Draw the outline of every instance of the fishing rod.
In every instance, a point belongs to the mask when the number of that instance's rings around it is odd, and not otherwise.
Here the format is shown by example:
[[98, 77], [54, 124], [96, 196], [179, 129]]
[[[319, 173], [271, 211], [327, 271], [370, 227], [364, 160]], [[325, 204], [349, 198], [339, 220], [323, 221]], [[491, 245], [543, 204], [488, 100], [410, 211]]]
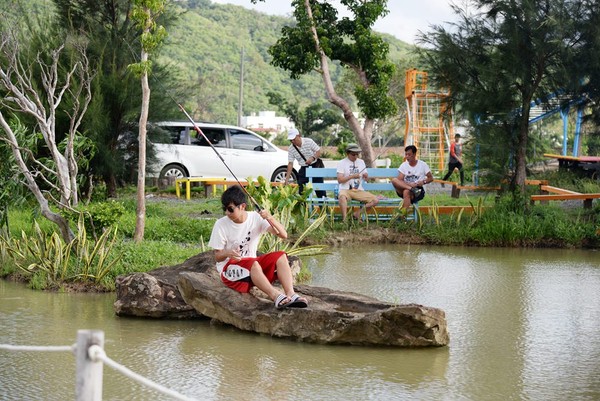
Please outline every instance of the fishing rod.
[[[224, 165], [254, 206], [260, 213], [263, 209], [252, 195], [247, 190], [230, 168], [221, 155], [208, 138], [185, 109], [172, 95], [169, 90], [162, 85], [162, 82], [152, 77], [152, 80], [158, 84], [167, 95], [180, 109], [191, 123], [195, 131], [203, 137]], [[130, 44], [126, 43], [133, 57], [137, 60], [137, 54], [133, 50]], [[269, 219], [267, 221], [278, 236], [280, 232]]]
[[[241, 183], [240, 181], [227, 164], [221, 155], [208, 138], [198, 126], [193, 119], [181, 104], [177, 102], [172, 97], [172, 99], [177, 105], [191, 123], [195, 131], [202, 136], [216, 154], [221, 161], [251, 201], [254, 206], [260, 211], [264, 210], [254, 198]], [[274, 229], [278, 234], [279, 232], [273, 225], [269, 220], [269, 222]]]
[[[247, 190], [230, 168], [225, 161], [221, 155], [217, 150], [212, 143], [199, 127], [193, 119], [188, 113], [183, 106], [179, 103], [172, 97], [171, 98], [191, 123], [195, 131], [202, 136], [212, 149], [216, 153], [218, 157], [242, 189], [259, 212], [263, 209]], [[267, 219], [267, 221], [273, 229], [277, 235], [280, 233], [279, 231], [270, 220]]]
[[360, 170], [358, 174], [359, 174], [359, 178], [361, 182], [363, 181], [367, 182], [368, 181], [364, 180], [362, 173], [364, 171], [368, 168], [365, 166], [364, 168]]
[[361, 175], [359, 177], [362, 181], [362, 175], [361, 173], [365, 171], [367, 169], [366, 165], [364, 168], [360, 170], [357, 174]]

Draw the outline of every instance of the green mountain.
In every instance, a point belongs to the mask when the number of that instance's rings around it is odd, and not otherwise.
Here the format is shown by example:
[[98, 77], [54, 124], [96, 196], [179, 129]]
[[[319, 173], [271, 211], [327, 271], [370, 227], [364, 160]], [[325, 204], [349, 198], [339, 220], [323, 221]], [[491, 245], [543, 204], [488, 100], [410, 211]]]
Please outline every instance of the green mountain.
[[[268, 101], [266, 93], [272, 91], [280, 94], [289, 99], [295, 98], [305, 103], [326, 102], [324, 86], [320, 76], [316, 72], [293, 81], [286, 72], [271, 65], [268, 48], [276, 42], [283, 26], [294, 24], [294, 19], [268, 15], [238, 6], [214, 4], [207, 0], [177, 1], [176, 6], [182, 13], [177, 24], [168, 28], [169, 36], [160, 56], [161, 61], [168, 64], [171, 72], [176, 71], [180, 79], [185, 83], [189, 95], [183, 102], [192, 111], [196, 119], [236, 124], [239, 104], [240, 62], [243, 48], [244, 58], [243, 114], [248, 115], [253, 112], [276, 109]], [[390, 59], [399, 62], [412, 54], [412, 46], [389, 35], [383, 34], [390, 47]], [[331, 70], [334, 82], [341, 82], [344, 69], [334, 64]]]
[[[157, 57], [160, 64], [166, 65], [170, 77], [174, 77], [185, 96], [177, 98], [196, 119], [236, 125], [239, 103], [240, 71], [242, 48], [244, 52], [243, 114], [248, 115], [253, 112], [277, 109], [268, 103], [267, 92], [276, 92], [291, 100], [296, 99], [306, 105], [316, 103], [326, 103], [324, 86], [320, 76], [316, 72], [305, 76], [298, 80], [292, 80], [286, 72], [271, 65], [268, 48], [276, 42], [283, 26], [294, 24], [293, 19], [263, 14], [240, 6], [215, 4], [208, 0], [172, 0], [167, 10], [180, 16], [172, 24], [167, 26], [168, 38]], [[54, 5], [53, 0], [0, 0], [0, 16], [7, 25], [14, 18], [29, 22], [51, 18]], [[399, 76], [403, 82], [404, 66], [411, 57], [413, 46], [386, 34], [381, 34], [390, 45], [390, 58], [403, 67], [398, 68]], [[332, 64], [331, 71], [334, 82], [342, 83], [344, 71], [339, 65]], [[152, 96], [175, 96], [171, 93], [161, 95], [162, 83], [151, 81]], [[349, 93], [347, 82], [339, 88], [340, 93]], [[172, 116], [173, 119], [183, 119], [180, 113]]]

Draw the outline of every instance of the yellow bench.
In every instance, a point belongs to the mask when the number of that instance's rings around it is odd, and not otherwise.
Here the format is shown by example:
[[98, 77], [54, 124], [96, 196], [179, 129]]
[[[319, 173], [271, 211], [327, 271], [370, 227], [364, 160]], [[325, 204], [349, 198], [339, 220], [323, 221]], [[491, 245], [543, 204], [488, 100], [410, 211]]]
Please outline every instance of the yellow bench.
[[[186, 200], [190, 200], [190, 192], [191, 182], [201, 182], [205, 187], [205, 196], [208, 196], [208, 188], [212, 187], [212, 195], [216, 197], [216, 192], [217, 186], [223, 186], [224, 191], [228, 186], [237, 185], [248, 186], [248, 181], [241, 181], [227, 180], [226, 178], [214, 177], [183, 177], [175, 180], [176, 190], [176, 194], [179, 199], [180, 195], [180, 184], [184, 183], [186, 190]], [[277, 182], [271, 182], [270, 186], [283, 186], [285, 183]], [[298, 184], [288, 184], [294, 186]]]
[[[222, 182], [226, 180], [226, 178], [216, 177], [185, 177], [181, 178], [177, 178], [175, 181], [176, 195], [178, 198], [181, 196], [180, 185], [185, 183], [186, 196], [186, 200], [191, 200], [191, 182], [197, 182], [202, 183], [206, 187], [212, 183], [217, 182]], [[216, 186], [212, 185], [213, 196], [216, 196]], [[207, 188], [205, 188], [205, 194], [208, 195]]]

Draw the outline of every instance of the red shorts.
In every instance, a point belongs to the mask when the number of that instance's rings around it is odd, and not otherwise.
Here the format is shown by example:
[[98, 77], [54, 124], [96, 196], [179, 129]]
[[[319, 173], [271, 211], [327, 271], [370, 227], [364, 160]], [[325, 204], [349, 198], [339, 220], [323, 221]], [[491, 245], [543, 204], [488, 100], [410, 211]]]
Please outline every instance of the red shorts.
[[231, 260], [225, 265], [221, 274], [221, 281], [227, 286], [239, 292], [244, 293], [249, 292], [253, 285], [250, 275], [250, 269], [254, 262], [258, 262], [262, 270], [266, 277], [271, 283], [277, 279], [276, 267], [276, 263], [282, 255], [286, 255], [284, 251], [278, 251], [251, 258], [243, 258], [239, 261]]

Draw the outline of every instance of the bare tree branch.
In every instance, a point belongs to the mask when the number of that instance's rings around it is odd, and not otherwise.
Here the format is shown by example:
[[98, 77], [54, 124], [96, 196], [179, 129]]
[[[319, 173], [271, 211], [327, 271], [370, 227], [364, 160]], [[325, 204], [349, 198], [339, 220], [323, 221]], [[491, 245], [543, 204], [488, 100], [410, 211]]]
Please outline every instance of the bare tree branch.
[[[51, 50], [46, 63], [44, 55], [39, 52], [32, 63], [25, 62], [19, 42], [14, 35], [5, 32], [0, 34], [0, 57], [4, 61], [0, 66], [0, 91], [6, 92], [6, 96], [0, 100], [0, 139], [10, 145], [18, 167], [25, 180], [26, 185], [36, 198], [44, 216], [58, 225], [64, 240], [73, 239], [73, 234], [65, 218], [58, 213], [52, 211], [48, 203], [48, 199], [60, 209], [73, 209], [78, 203], [77, 175], [78, 166], [74, 148], [80, 125], [91, 101], [91, 82], [93, 77], [83, 42], [71, 41], [72, 47], [80, 60], [71, 65], [66, 73], [61, 73], [61, 57], [67, 45], [63, 44], [55, 49]], [[35, 153], [21, 142], [3, 113], [10, 110], [16, 116], [21, 114], [33, 117], [52, 161], [51, 165], [36, 157]], [[69, 130], [66, 134], [65, 149], [61, 151], [57, 142], [56, 121], [57, 113], [65, 113], [69, 118]], [[39, 70], [40, 90], [36, 85], [36, 81], [33, 77], [33, 70]], [[44, 191], [39, 187], [42, 183], [49, 189]], [[71, 105], [67, 110], [64, 106], [65, 102]]]

